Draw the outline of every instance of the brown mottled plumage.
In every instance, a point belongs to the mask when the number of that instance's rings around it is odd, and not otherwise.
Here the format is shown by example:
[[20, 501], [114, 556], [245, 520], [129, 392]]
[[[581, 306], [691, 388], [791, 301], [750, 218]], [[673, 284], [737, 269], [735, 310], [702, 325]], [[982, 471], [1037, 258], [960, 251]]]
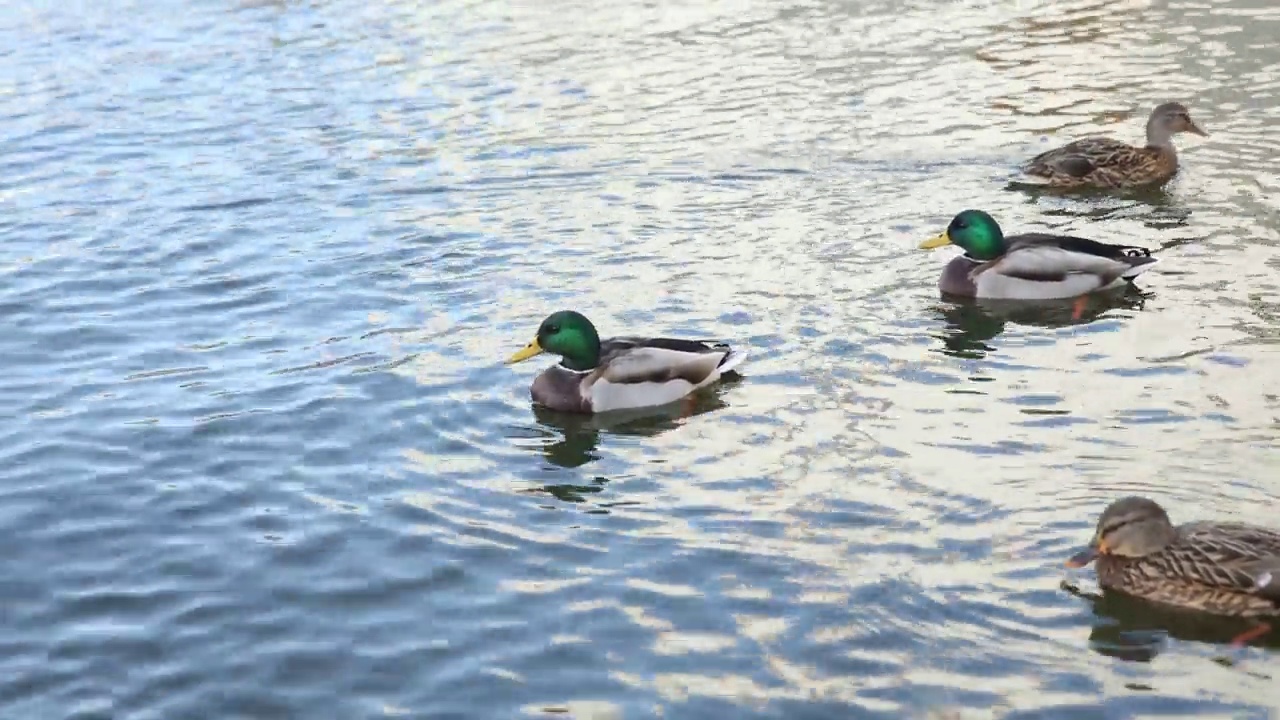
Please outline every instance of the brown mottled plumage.
[[1101, 515], [1090, 547], [1067, 562], [1071, 566], [1082, 566], [1095, 561], [1100, 586], [1152, 601], [1223, 616], [1255, 618], [1280, 616], [1280, 531], [1237, 523], [1196, 522], [1174, 527], [1163, 509], [1149, 498], [1127, 497], [1113, 502]]
[[1178, 170], [1177, 154], [1172, 142], [1173, 134], [1188, 132], [1203, 136], [1208, 136], [1191, 118], [1186, 106], [1172, 101], [1155, 107], [1146, 124], [1146, 146], [1138, 147], [1104, 136], [1087, 137], [1064, 146], [1038, 155], [1026, 164], [1024, 172], [1045, 179], [1048, 186], [1068, 189], [1089, 188], [1124, 189], [1165, 184]]

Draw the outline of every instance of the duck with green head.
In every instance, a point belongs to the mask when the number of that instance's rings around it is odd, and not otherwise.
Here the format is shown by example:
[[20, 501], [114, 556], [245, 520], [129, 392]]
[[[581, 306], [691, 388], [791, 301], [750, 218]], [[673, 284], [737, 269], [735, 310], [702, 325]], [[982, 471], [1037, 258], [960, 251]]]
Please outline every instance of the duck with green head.
[[[1280, 531], [1241, 523], [1197, 522], [1174, 526], [1165, 510], [1153, 500], [1133, 495], [1113, 501], [1100, 516], [1089, 547], [1066, 561], [1070, 568], [1095, 563], [1100, 586], [1147, 600], [1222, 616], [1251, 618], [1280, 617]], [[1237, 642], [1258, 633], [1251, 632], [1239, 637]]]
[[963, 297], [1021, 300], [1040, 300], [1072, 298], [1128, 281], [1155, 265], [1159, 261], [1145, 248], [1104, 243], [1079, 237], [1038, 233], [1028, 233], [1006, 236], [993, 217], [982, 210], [965, 210], [955, 216], [944, 232], [920, 245], [924, 250], [955, 244], [966, 252], [952, 259], [944, 269], [938, 283], [942, 293]]
[[742, 362], [747, 354], [722, 343], [681, 339], [623, 336], [601, 340], [594, 325], [580, 313], [566, 310], [553, 313], [542, 322], [533, 341], [507, 359], [507, 365], [520, 362], [545, 352], [561, 356], [561, 362], [548, 368], [536, 377], [531, 387], [531, 398], [538, 404], [564, 412], [593, 413], [658, 406], [675, 402], [715, 382]]
[[1154, 108], [1146, 123], [1146, 145], [1138, 147], [1104, 136], [1087, 137], [1038, 155], [1026, 164], [1023, 170], [1048, 186], [1065, 189], [1097, 188], [1106, 189], [1126, 189], [1162, 185], [1173, 177], [1178, 168], [1178, 158], [1172, 140], [1175, 134], [1187, 132], [1202, 136], [1208, 136], [1192, 119], [1185, 105], [1169, 101]]

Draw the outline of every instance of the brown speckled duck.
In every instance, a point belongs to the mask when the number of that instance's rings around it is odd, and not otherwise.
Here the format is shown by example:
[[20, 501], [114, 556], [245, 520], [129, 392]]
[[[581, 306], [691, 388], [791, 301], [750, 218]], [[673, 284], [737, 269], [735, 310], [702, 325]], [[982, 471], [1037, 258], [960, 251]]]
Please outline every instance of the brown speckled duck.
[[541, 323], [535, 339], [507, 360], [508, 364], [520, 362], [545, 352], [560, 355], [563, 359], [537, 376], [531, 387], [531, 397], [537, 403], [554, 410], [587, 414], [659, 406], [673, 403], [710, 384], [738, 366], [746, 358], [746, 352], [721, 343], [666, 338], [618, 337], [601, 340], [594, 325], [585, 316], [573, 311], [560, 311], [549, 316]]
[[1154, 107], [1146, 126], [1146, 145], [1140, 148], [1103, 136], [1087, 137], [1036, 156], [1023, 167], [1026, 173], [1043, 179], [1048, 186], [1069, 189], [1089, 188], [1122, 189], [1162, 185], [1173, 177], [1178, 167], [1177, 154], [1172, 142], [1173, 134], [1188, 132], [1203, 136], [1208, 136], [1192, 119], [1182, 103], [1170, 102]]
[[943, 233], [920, 244], [921, 248], [928, 249], [954, 244], [965, 250], [965, 254], [952, 259], [944, 269], [939, 281], [939, 289], [944, 293], [964, 297], [1016, 300], [1051, 300], [1081, 296], [1133, 278], [1159, 262], [1147, 249], [1135, 246], [1114, 245], [1077, 237], [1037, 233], [1005, 236], [993, 217], [982, 210], [965, 210], [956, 215]]
[[1280, 531], [1238, 523], [1194, 522], [1175, 527], [1160, 504], [1143, 497], [1131, 496], [1114, 501], [1102, 513], [1089, 547], [1066, 562], [1071, 567], [1081, 567], [1095, 561], [1100, 586], [1152, 601], [1221, 616], [1253, 618], [1280, 617]]

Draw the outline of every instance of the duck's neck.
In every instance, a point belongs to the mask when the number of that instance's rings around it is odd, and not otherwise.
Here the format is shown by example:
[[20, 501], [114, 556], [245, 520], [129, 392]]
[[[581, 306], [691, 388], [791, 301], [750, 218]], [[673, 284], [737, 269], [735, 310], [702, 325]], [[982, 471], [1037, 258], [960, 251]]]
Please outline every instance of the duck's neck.
[[593, 326], [588, 324], [578, 327], [566, 328], [555, 338], [555, 347], [548, 349], [562, 356], [561, 365], [577, 372], [583, 372], [596, 368], [600, 363], [601, 345], [597, 332]]
[[599, 364], [600, 359], [599, 355], [600, 351], [598, 342], [586, 348], [576, 349], [562, 356], [561, 365], [575, 372], [585, 372], [596, 368]]
[[1099, 584], [1104, 587], [1112, 587], [1122, 584], [1124, 580], [1126, 566], [1133, 561], [1128, 559], [1115, 556], [1103, 555], [1095, 563], [1095, 568]]
[[1175, 152], [1172, 140], [1173, 134], [1162, 121], [1161, 123], [1158, 118], [1153, 117], [1149, 119], [1146, 128], [1146, 146], [1171, 153]]

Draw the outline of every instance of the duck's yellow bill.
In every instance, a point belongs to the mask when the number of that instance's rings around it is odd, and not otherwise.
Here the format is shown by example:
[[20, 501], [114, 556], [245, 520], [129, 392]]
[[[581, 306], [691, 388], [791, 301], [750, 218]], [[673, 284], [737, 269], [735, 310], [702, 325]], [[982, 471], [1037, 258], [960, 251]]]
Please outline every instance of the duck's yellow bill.
[[932, 249], [952, 244], [952, 242], [947, 232], [943, 232], [937, 236], [923, 242], [918, 246], [922, 249]]
[[530, 343], [507, 359], [504, 364], [514, 364], [526, 360], [544, 352], [543, 348], [539, 344], [536, 338], [530, 342]]

